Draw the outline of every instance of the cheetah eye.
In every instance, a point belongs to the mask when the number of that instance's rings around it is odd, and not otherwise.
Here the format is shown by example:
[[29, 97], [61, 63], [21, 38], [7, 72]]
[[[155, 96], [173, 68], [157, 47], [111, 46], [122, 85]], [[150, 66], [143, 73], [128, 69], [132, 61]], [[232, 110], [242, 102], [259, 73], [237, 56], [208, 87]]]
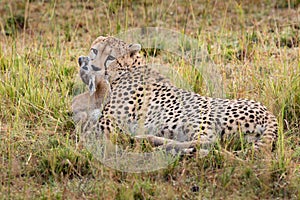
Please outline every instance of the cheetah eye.
[[91, 60], [94, 60], [96, 57], [98, 53], [98, 50], [93, 48], [91, 48], [90, 54], [89, 58], [90, 56]]

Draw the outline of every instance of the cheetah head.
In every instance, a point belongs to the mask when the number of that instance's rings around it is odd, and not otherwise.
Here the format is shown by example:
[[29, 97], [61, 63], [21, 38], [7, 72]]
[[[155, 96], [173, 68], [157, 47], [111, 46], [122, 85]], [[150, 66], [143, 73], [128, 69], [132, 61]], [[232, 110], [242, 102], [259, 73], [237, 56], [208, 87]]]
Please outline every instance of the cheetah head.
[[[106, 37], [100, 36], [92, 43], [91, 50], [88, 56], [80, 56], [78, 61], [80, 68], [80, 76], [82, 80], [89, 88], [91, 95], [95, 92], [97, 83], [96, 82], [97, 80], [106, 79], [114, 80], [118, 70], [122, 66], [129, 66], [130, 63], [125, 63], [121, 64], [117, 61], [121, 58], [122, 61], [127, 60], [128, 62], [132, 62], [134, 58], [138, 57], [140, 58], [139, 52], [141, 49], [141, 44], [128, 44], [121, 40], [117, 38], [111, 37]], [[127, 56], [128, 58], [123, 59]]]

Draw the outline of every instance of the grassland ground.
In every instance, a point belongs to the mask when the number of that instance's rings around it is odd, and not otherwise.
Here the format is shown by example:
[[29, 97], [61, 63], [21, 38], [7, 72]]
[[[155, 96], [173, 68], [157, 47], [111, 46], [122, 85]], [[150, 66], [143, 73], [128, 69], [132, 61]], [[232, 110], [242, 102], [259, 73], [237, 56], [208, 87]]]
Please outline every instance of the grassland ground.
[[[18, 0], [14, 1], [2, 0], [0, 4], [0, 97], [0, 157], [0, 199], [168, 199], [300, 199], [300, 193], [300, 20], [300, 0], [282, 0], [210, 1], [206, 0], [196, 1], [60, 1]], [[88, 53], [91, 42], [99, 35], [114, 35], [137, 27], [161, 27], [177, 31], [199, 41], [205, 49], [223, 78], [223, 92], [227, 98], [248, 98], [261, 102], [276, 115], [279, 122], [279, 137], [276, 150], [272, 155], [267, 155], [262, 159], [255, 159], [250, 156], [236, 157], [224, 146], [217, 145], [206, 158], [183, 158], [175, 162], [167, 168], [155, 172], [135, 174], [120, 172], [105, 167], [84, 148], [79, 141], [70, 112], [70, 104], [80, 82], [76, 77], [78, 73], [77, 57]], [[204, 95], [211, 95], [211, 91], [194, 67], [179, 57], [163, 52], [156, 54], [146, 51], [150, 55], [148, 59], [162, 62], [180, 74], [185, 88]]]

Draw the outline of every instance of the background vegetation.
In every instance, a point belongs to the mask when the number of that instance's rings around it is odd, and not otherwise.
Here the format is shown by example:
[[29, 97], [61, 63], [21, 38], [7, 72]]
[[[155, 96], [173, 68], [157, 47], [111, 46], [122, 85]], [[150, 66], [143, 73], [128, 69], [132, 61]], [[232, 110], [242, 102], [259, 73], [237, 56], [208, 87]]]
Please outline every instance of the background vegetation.
[[[281, 0], [211, 1], [207, 0], [191, 1], [92, 1], [27, 0], [21, 1], [0, 0], [0, 94], [1, 98], [0, 105], [0, 193], [1, 199], [158, 199], [300, 199], [300, 193], [300, 61], [300, 0]], [[151, 173], [131, 174], [108, 169], [95, 159], [79, 142], [70, 113], [70, 104], [75, 91], [77, 70], [77, 56], [88, 53], [91, 42], [99, 35], [113, 35], [133, 28], [147, 26], [168, 28], [188, 35], [203, 42], [211, 58], [219, 69], [224, 80], [224, 92], [228, 98], [249, 98], [262, 102], [279, 118], [279, 140], [276, 151], [271, 155], [266, 155], [264, 159], [253, 159], [249, 157], [236, 157], [222, 147], [214, 150], [205, 158], [184, 158], [165, 169]], [[192, 90], [204, 95], [209, 94], [203, 81], [194, 73], [193, 68], [183, 61], [161, 52], [155, 59], [164, 58], [183, 78]]]

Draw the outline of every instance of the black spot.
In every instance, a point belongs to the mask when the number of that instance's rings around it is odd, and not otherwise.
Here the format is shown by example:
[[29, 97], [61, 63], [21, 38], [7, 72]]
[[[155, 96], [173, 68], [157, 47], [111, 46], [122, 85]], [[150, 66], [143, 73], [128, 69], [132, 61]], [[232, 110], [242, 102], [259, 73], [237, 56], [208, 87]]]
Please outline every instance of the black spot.
[[221, 132], [221, 137], [222, 139], [225, 133], [225, 130], [223, 129]]
[[100, 125], [100, 129], [103, 131], [105, 128], [103, 125]]
[[249, 123], [245, 123], [245, 127], [248, 128], [250, 126]]
[[83, 67], [82, 68], [82, 69], [87, 70], [89, 69], [85, 66]]
[[178, 117], [177, 119], [178, 116], [174, 116], [176, 117], [173, 121], [173, 123], [177, 122], [178, 121]]
[[139, 86], [138, 91], [143, 91], [144, 90], [141, 86], [140, 88]]
[[234, 121], [234, 119], [230, 119], [229, 122], [232, 124]]

